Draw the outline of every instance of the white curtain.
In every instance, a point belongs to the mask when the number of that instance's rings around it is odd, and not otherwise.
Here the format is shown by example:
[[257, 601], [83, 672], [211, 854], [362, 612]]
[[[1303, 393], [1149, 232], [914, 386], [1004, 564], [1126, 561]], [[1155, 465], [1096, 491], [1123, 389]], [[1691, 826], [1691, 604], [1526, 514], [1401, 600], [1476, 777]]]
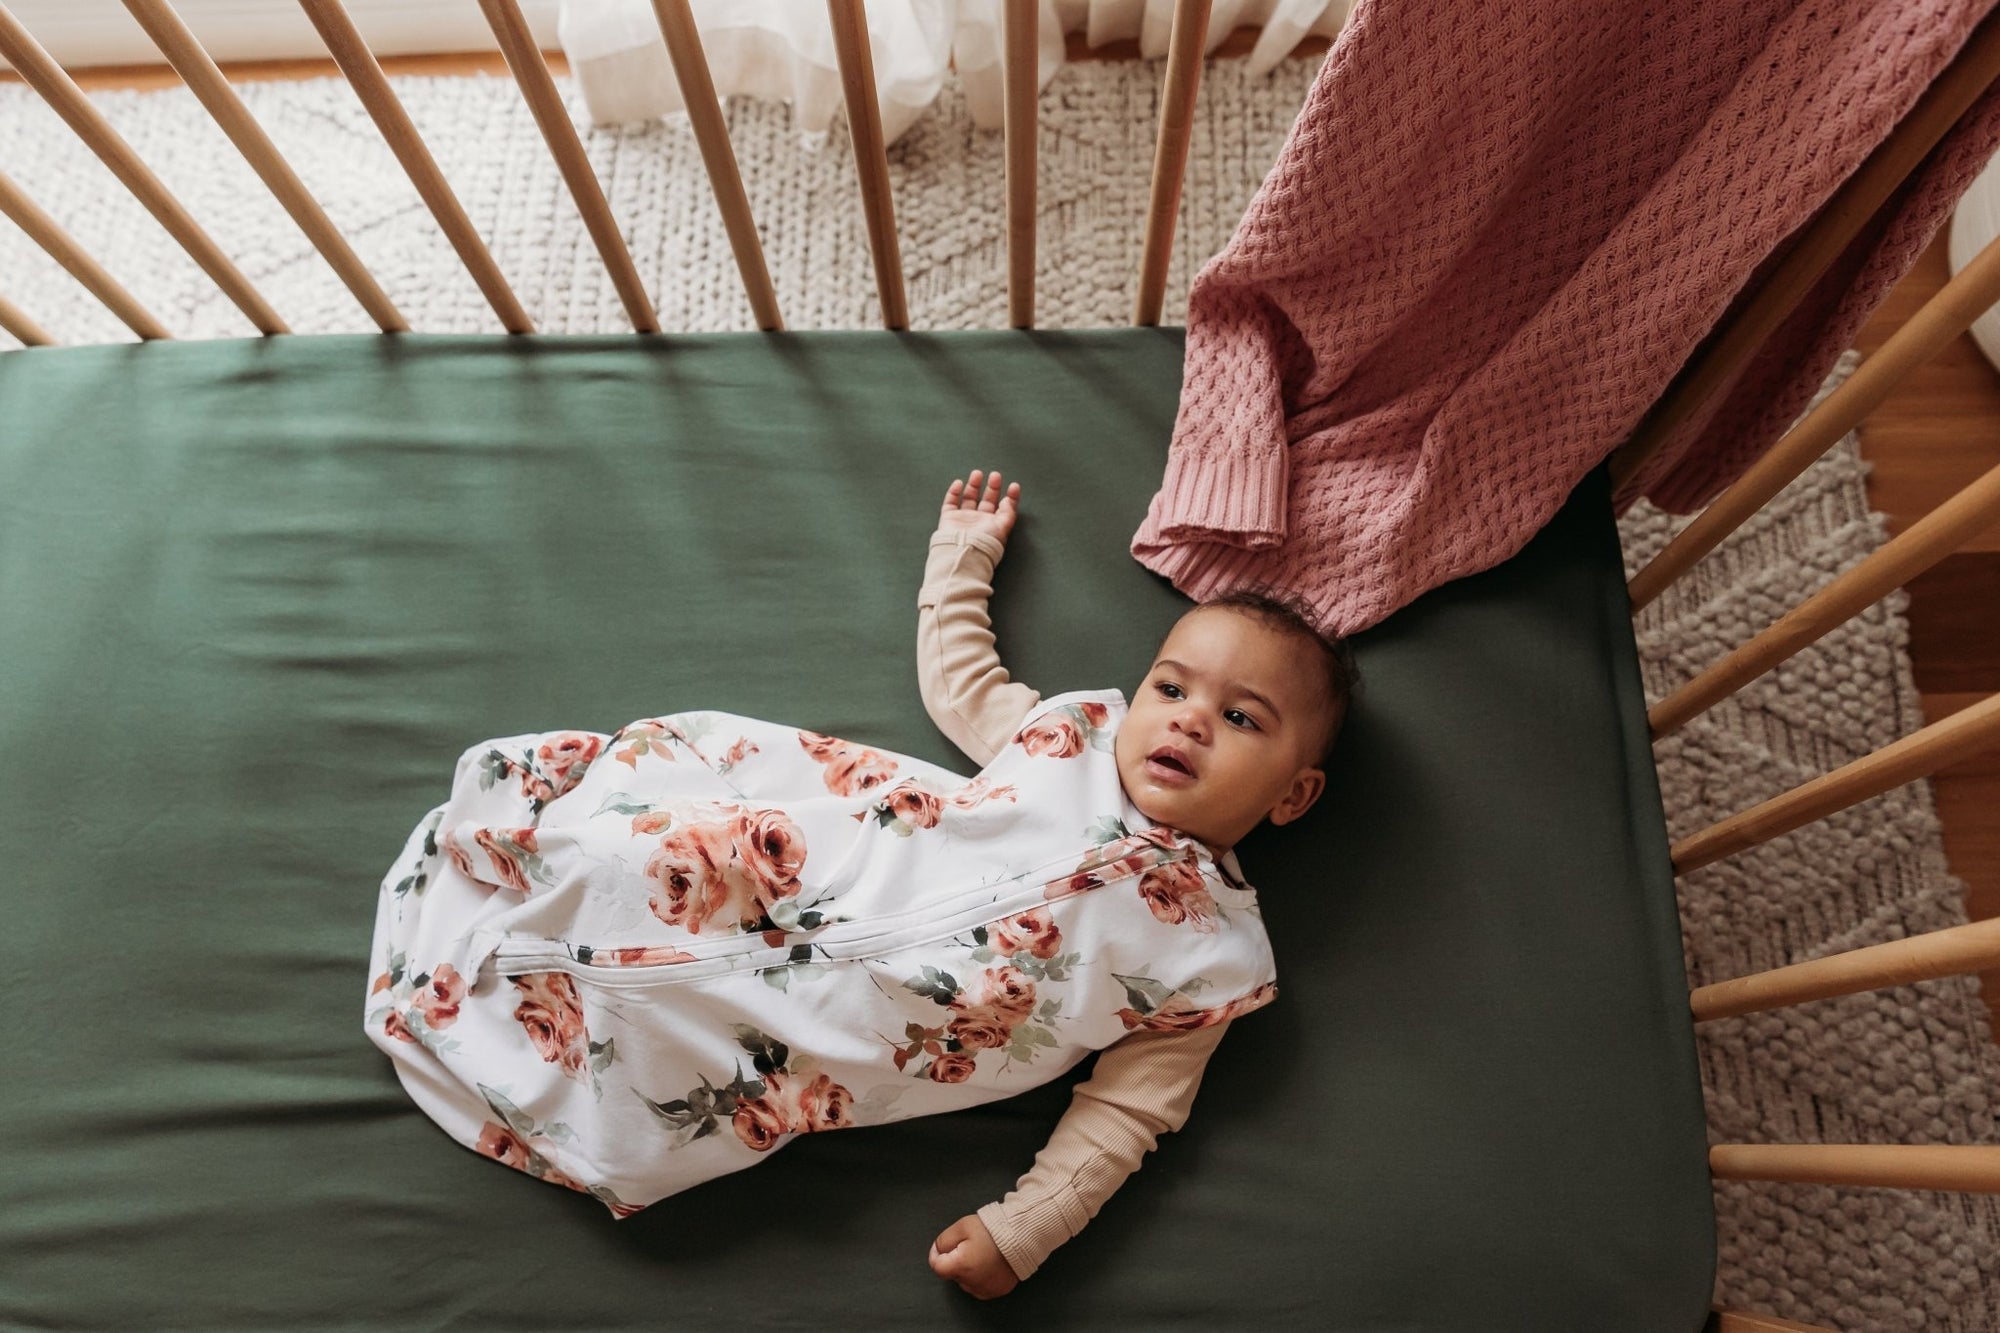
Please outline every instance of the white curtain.
[[[866, 11], [885, 135], [892, 143], [932, 104], [954, 65], [962, 79], [974, 122], [986, 129], [1001, 125], [1001, 0], [872, 0]], [[826, 131], [843, 99], [827, 8], [814, 0], [690, 0], [718, 92], [787, 100], [802, 131], [815, 134]], [[599, 125], [638, 121], [682, 110], [682, 102], [650, 0], [562, 0], [558, 33], [588, 113]], [[1166, 54], [1174, 0], [1040, 0], [1039, 82], [1044, 88], [1065, 59], [1065, 33], [1082, 32], [1089, 47], [1136, 39], [1146, 58]], [[1214, 0], [1208, 32], [1210, 50], [1239, 25], [1262, 28], [1248, 62], [1254, 73], [1269, 70], [1308, 34], [1336, 35], [1354, 0]]]

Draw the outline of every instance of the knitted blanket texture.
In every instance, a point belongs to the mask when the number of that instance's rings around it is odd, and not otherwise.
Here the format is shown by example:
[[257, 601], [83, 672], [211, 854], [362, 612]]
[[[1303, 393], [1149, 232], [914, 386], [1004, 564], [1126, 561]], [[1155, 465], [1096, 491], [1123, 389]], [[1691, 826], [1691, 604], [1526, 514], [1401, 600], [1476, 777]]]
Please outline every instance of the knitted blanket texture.
[[[1164, 480], [1130, 548], [1137, 559], [1198, 599], [1249, 582], [1300, 594], [1328, 628], [1347, 634], [1373, 624], [1429, 588], [1512, 556], [1643, 417], [1706, 335], [1947, 66], [1995, 0], [1689, 0], [1667, 5], [1548, 0], [1430, 5], [1361, 0], [1319, 74], [1281, 154], [1228, 244], [1200, 270], [1189, 299], [1184, 387]], [[1806, 405], [1874, 307], [1915, 261], [2000, 141], [2000, 85], [1981, 95], [1729, 385], [1672, 435], [1619, 495], [1683, 513], [1706, 502], [1779, 437]]]

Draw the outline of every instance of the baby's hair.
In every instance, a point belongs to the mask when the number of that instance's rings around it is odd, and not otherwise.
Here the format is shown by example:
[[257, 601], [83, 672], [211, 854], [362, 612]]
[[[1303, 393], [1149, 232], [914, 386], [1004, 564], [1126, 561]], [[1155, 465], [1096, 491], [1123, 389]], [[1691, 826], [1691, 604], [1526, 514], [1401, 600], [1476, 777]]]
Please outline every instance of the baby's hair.
[[1329, 704], [1326, 731], [1317, 762], [1321, 766], [1330, 754], [1351, 702], [1360, 690], [1361, 678], [1350, 647], [1343, 637], [1323, 631], [1313, 622], [1308, 604], [1294, 594], [1266, 586], [1251, 585], [1224, 592], [1198, 604], [1195, 609], [1225, 609], [1247, 615], [1273, 628], [1288, 632], [1314, 643], [1323, 670]]

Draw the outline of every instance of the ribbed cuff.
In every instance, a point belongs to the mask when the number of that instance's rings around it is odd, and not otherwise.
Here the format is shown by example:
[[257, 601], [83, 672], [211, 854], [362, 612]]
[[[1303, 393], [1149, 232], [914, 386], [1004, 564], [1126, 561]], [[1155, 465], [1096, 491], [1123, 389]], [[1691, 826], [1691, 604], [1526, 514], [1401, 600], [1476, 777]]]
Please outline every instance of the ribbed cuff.
[[1162, 486], [1149, 515], [1147, 537], [1156, 542], [1218, 541], [1255, 550], [1279, 545], [1286, 535], [1287, 461], [1283, 450], [1255, 451], [1237, 448], [1211, 454], [1177, 451], [1170, 453]]
[[[1073, 1201], [1069, 1189], [1060, 1189], [1011, 1215], [998, 1201], [981, 1206], [976, 1213], [1018, 1279], [1026, 1280], [1036, 1272], [1049, 1253], [1076, 1234], [1089, 1219], [1080, 1203]], [[1070, 1216], [1072, 1212], [1079, 1214], [1072, 1225]]]

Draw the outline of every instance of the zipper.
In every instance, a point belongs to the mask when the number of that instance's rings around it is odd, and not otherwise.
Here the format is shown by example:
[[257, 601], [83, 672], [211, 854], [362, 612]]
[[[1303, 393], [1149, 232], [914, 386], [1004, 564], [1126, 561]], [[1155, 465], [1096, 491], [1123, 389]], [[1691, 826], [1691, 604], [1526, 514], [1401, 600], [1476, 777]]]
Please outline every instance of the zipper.
[[[580, 954], [614, 953], [618, 950], [549, 940], [517, 941], [502, 937], [472, 955], [475, 971], [489, 960], [500, 975], [559, 970], [611, 988], [634, 988], [691, 982], [734, 973], [753, 973], [807, 961], [847, 961], [934, 942], [1050, 902], [1049, 886], [1088, 874], [1098, 882], [1056, 898], [1088, 893], [1128, 881], [1157, 868], [1196, 858], [1193, 850], [1134, 834], [1097, 848], [1099, 853], [1051, 877], [1042, 877], [1067, 856], [1020, 873], [1010, 892], [1003, 885], [975, 885], [940, 902], [861, 922], [832, 922], [809, 931], [787, 933], [782, 943], [769, 944], [762, 933], [726, 937], [712, 942], [690, 940], [666, 946], [685, 956], [675, 961], [627, 966], [586, 961]], [[1096, 877], [1093, 871], [1152, 847], [1165, 855], [1108, 880]]]

